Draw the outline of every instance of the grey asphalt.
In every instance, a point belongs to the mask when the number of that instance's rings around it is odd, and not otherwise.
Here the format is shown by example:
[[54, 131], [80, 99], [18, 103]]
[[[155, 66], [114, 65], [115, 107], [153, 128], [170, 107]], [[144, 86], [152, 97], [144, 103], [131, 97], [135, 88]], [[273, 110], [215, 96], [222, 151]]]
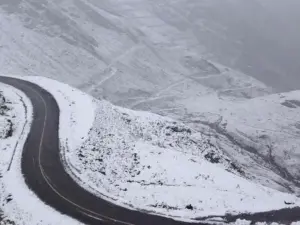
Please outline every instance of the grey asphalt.
[[21, 164], [22, 171], [27, 185], [40, 199], [63, 214], [70, 216], [86, 224], [121, 224], [166, 225], [189, 224], [171, 219], [155, 215], [148, 214], [138, 211], [130, 210], [113, 204], [95, 196], [78, 185], [68, 174], [65, 170], [60, 157], [58, 132], [59, 130], [59, 108], [56, 101], [51, 94], [37, 85], [29, 82], [13, 78], [4, 77], [0, 77], [0, 82], [11, 85], [25, 93], [32, 102], [34, 114], [31, 129], [23, 150]]

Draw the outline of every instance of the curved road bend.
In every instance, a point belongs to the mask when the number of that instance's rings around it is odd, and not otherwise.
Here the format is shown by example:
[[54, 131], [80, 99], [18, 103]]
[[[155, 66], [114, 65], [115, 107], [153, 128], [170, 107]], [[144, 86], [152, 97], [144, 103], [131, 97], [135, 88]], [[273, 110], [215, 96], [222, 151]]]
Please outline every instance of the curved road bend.
[[[60, 159], [58, 130], [59, 128], [59, 108], [55, 100], [52, 95], [37, 85], [32, 83], [14, 78], [0, 77], [0, 81], [12, 86], [24, 92], [32, 102], [34, 115], [30, 132], [25, 143], [22, 155], [21, 166], [26, 183], [38, 196], [42, 200], [46, 203], [59, 211], [80, 221], [87, 224], [95, 224], [100, 225], [104, 224], [129, 225], [173, 225], [188, 224], [159, 216], [146, 214], [142, 212], [130, 210], [113, 204], [95, 196], [79, 186], [65, 171], [62, 163]], [[212, 216], [198, 219], [203, 221], [210, 218], [221, 217], [227, 222], [233, 222], [239, 219], [244, 219], [256, 222], [280, 222], [286, 224], [296, 221], [300, 221], [300, 207], [293, 207], [295, 208], [276, 210], [262, 213], [218, 216]]]
[[37, 85], [29, 82], [13, 78], [4, 77], [0, 77], [0, 81], [16, 88], [24, 92], [32, 102], [34, 115], [30, 132], [25, 143], [22, 155], [21, 166], [26, 183], [30, 189], [34, 191], [40, 199], [62, 213], [72, 217], [87, 224], [119, 224], [128, 225], [132, 224], [151, 225], [171, 225], [188, 224], [181, 222], [155, 215], [146, 214], [142, 212], [127, 209], [116, 205], [97, 197], [80, 187], [65, 171], [62, 163], [60, 159], [58, 130], [59, 128], [59, 108], [55, 100], [52, 95]]

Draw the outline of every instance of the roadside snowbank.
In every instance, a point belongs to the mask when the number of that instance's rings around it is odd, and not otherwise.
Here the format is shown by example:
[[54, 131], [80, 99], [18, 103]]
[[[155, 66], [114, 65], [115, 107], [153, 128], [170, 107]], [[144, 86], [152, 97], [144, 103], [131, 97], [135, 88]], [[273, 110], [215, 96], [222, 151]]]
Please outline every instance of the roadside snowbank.
[[0, 135], [0, 191], [0, 201], [1, 205], [0, 209], [2, 215], [0, 215], [0, 222], [6, 224], [16, 224], [21, 225], [50, 224], [54, 225], [65, 224], [80, 224], [72, 219], [62, 215], [46, 205], [31, 191], [27, 187], [21, 172], [21, 157], [25, 141], [30, 128], [32, 117], [32, 107], [29, 99], [22, 92], [7, 85], [0, 83], [0, 122], [0, 134], [11, 134], [9, 135]]
[[72, 150], [80, 147], [82, 143], [87, 137], [88, 133], [93, 125], [94, 120], [95, 116], [94, 113], [95, 107], [93, 102], [93, 98], [86, 94], [66, 84], [50, 79], [42, 77], [30, 76], [22, 77], [20, 78], [37, 84], [46, 90], [53, 95], [57, 102], [60, 109], [60, 128], [59, 135], [61, 140], [61, 144], [64, 148]]

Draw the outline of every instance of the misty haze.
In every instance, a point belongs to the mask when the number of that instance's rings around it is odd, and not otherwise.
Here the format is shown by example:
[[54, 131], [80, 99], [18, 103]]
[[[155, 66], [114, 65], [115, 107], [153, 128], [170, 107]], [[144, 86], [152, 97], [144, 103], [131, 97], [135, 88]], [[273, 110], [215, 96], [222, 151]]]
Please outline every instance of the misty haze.
[[0, 224], [52, 224], [100, 224], [120, 224], [163, 225], [204, 223], [237, 224], [254, 224], [258, 222], [285, 224], [300, 221], [300, 28], [300, 0], [0, 0]]

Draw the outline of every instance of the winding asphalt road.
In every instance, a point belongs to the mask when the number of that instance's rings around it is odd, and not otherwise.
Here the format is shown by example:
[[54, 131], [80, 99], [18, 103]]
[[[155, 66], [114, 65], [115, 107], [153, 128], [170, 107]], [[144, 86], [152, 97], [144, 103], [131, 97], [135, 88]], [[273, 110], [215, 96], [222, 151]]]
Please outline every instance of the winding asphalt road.
[[59, 108], [56, 101], [51, 94], [37, 85], [29, 82], [13, 78], [4, 77], [0, 77], [0, 81], [12, 86], [24, 92], [32, 102], [34, 115], [30, 132], [23, 150], [21, 164], [22, 172], [25, 178], [26, 183], [30, 189], [34, 191], [41, 200], [62, 213], [72, 217], [87, 224], [117, 224], [128, 225], [132, 224], [153, 225], [177, 225], [186, 223], [155, 215], [148, 214], [138, 211], [130, 210], [116, 205], [97, 197], [80, 187], [66, 172], [60, 158], [58, 130], [59, 130]]
[[[60, 158], [58, 130], [59, 130], [59, 108], [56, 101], [51, 94], [37, 85], [32, 83], [14, 78], [0, 77], [0, 81], [16, 88], [24, 92], [32, 102], [34, 115], [30, 132], [25, 143], [22, 155], [21, 166], [26, 183], [30, 189], [34, 191], [38, 197], [48, 205], [65, 214], [87, 224], [95, 224], [140, 225], [172, 225], [189, 224], [156, 215], [147, 214], [143, 212], [126, 209], [99, 198], [90, 193], [78, 185], [66, 172]], [[228, 222], [233, 222], [237, 219], [245, 219], [257, 222], [261, 221], [289, 223], [300, 220], [300, 208], [296, 207], [291, 209], [287, 209], [251, 214], [244, 214], [233, 216], [229, 215], [221, 216], [212, 216], [205, 218], [198, 218], [202, 220], [219, 217]]]

